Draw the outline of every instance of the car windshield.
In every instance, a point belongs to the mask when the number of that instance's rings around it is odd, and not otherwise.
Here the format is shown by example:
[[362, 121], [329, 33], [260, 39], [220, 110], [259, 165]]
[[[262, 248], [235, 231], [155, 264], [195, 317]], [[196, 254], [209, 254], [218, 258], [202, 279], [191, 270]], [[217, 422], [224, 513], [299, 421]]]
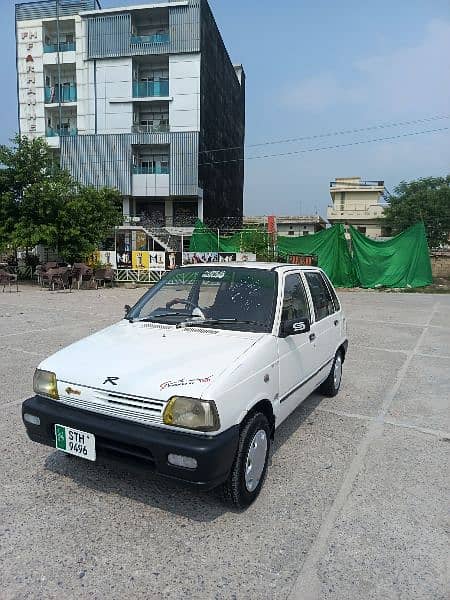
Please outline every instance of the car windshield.
[[252, 268], [214, 266], [202, 267], [179, 268], [169, 273], [140, 299], [127, 315], [127, 319], [133, 322], [146, 320], [150, 322], [172, 324], [182, 327], [194, 326], [257, 332], [269, 332], [272, 328], [277, 286], [276, 272]]

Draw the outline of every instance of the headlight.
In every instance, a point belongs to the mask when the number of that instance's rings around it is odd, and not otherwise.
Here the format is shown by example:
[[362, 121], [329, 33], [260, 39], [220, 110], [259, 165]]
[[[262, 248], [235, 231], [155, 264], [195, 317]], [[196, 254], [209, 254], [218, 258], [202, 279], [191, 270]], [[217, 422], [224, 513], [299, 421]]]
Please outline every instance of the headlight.
[[47, 397], [55, 400], [59, 399], [57, 387], [57, 382], [55, 373], [43, 370], [36, 369], [34, 374], [33, 383], [33, 388], [35, 393], [39, 395]]
[[220, 421], [214, 401], [203, 401], [198, 399], [186, 397], [174, 396], [169, 401], [164, 410], [163, 419], [164, 424], [182, 428], [206, 432], [211, 431], [217, 431], [220, 427]]

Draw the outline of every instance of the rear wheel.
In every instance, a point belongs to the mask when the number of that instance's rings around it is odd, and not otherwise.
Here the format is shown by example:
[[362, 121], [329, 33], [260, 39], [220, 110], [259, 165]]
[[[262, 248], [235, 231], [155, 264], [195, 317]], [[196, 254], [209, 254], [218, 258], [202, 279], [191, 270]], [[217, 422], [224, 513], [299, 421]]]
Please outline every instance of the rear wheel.
[[250, 505], [258, 496], [264, 481], [267, 469], [270, 444], [270, 427], [267, 417], [261, 413], [253, 413], [246, 421], [241, 431], [237, 453], [228, 479], [222, 486], [222, 494], [225, 501], [239, 509], [243, 509]]
[[333, 365], [331, 370], [326, 380], [322, 384], [319, 389], [325, 396], [332, 397], [336, 396], [340, 388], [342, 377], [342, 373], [343, 355], [341, 350], [338, 350], [334, 358]]

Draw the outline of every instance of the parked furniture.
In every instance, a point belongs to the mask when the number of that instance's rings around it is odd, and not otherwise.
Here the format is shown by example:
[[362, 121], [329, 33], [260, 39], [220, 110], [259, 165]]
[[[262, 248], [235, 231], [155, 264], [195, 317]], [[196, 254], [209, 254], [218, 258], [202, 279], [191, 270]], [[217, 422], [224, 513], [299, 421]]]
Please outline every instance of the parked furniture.
[[84, 282], [93, 282], [94, 278], [94, 273], [92, 269], [83, 263], [74, 263], [72, 268], [72, 272], [73, 282], [76, 282], [77, 287], [78, 291]]
[[114, 270], [108, 266], [104, 268], [96, 269], [94, 272], [94, 280], [96, 284], [97, 290], [100, 285], [104, 286], [108, 283], [110, 283], [112, 288], [114, 285]]
[[3, 293], [7, 284], [9, 288], [9, 292], [12, 292], [11, 287], [15, 284], [16, 288], [16, 292], [18, 292], [18, 283], [17, 274], [13, 273], [9, 273], [9, 272], [3, 269], [0, 269], [0, 285], [4, 286], [3, 287], [2, 290]]
[[42, 273], [42, 285], [48, 284], [46, 285], [54, 291], [57, 288], [65, 290], [65, 289], [69, 289], [71, 292], [72, 284], [72, 270], [68, 267], [54, 267], [56, 268], [51, 268]]

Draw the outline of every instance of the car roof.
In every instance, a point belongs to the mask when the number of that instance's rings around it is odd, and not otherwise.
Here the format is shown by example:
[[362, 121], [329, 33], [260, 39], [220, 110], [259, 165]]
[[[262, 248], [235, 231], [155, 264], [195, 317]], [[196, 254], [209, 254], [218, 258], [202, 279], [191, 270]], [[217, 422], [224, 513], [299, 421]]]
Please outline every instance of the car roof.
[[244, 268], [250, 268], [280, 272], [294, 270], [292, 269], [305, 271], [314, 270], [321, 270], [317, 267], [313, 266], [304, 266], [285, 263], [263, 262], [231, 262], [227, 263], [219, 262], [213, 262], [211, 263], [202, 263], [183, 265], [183, 268], [203, 267], [207, 268], [216, 267], [225, 268], [223, 267], [231, 268], [235, 267]]

